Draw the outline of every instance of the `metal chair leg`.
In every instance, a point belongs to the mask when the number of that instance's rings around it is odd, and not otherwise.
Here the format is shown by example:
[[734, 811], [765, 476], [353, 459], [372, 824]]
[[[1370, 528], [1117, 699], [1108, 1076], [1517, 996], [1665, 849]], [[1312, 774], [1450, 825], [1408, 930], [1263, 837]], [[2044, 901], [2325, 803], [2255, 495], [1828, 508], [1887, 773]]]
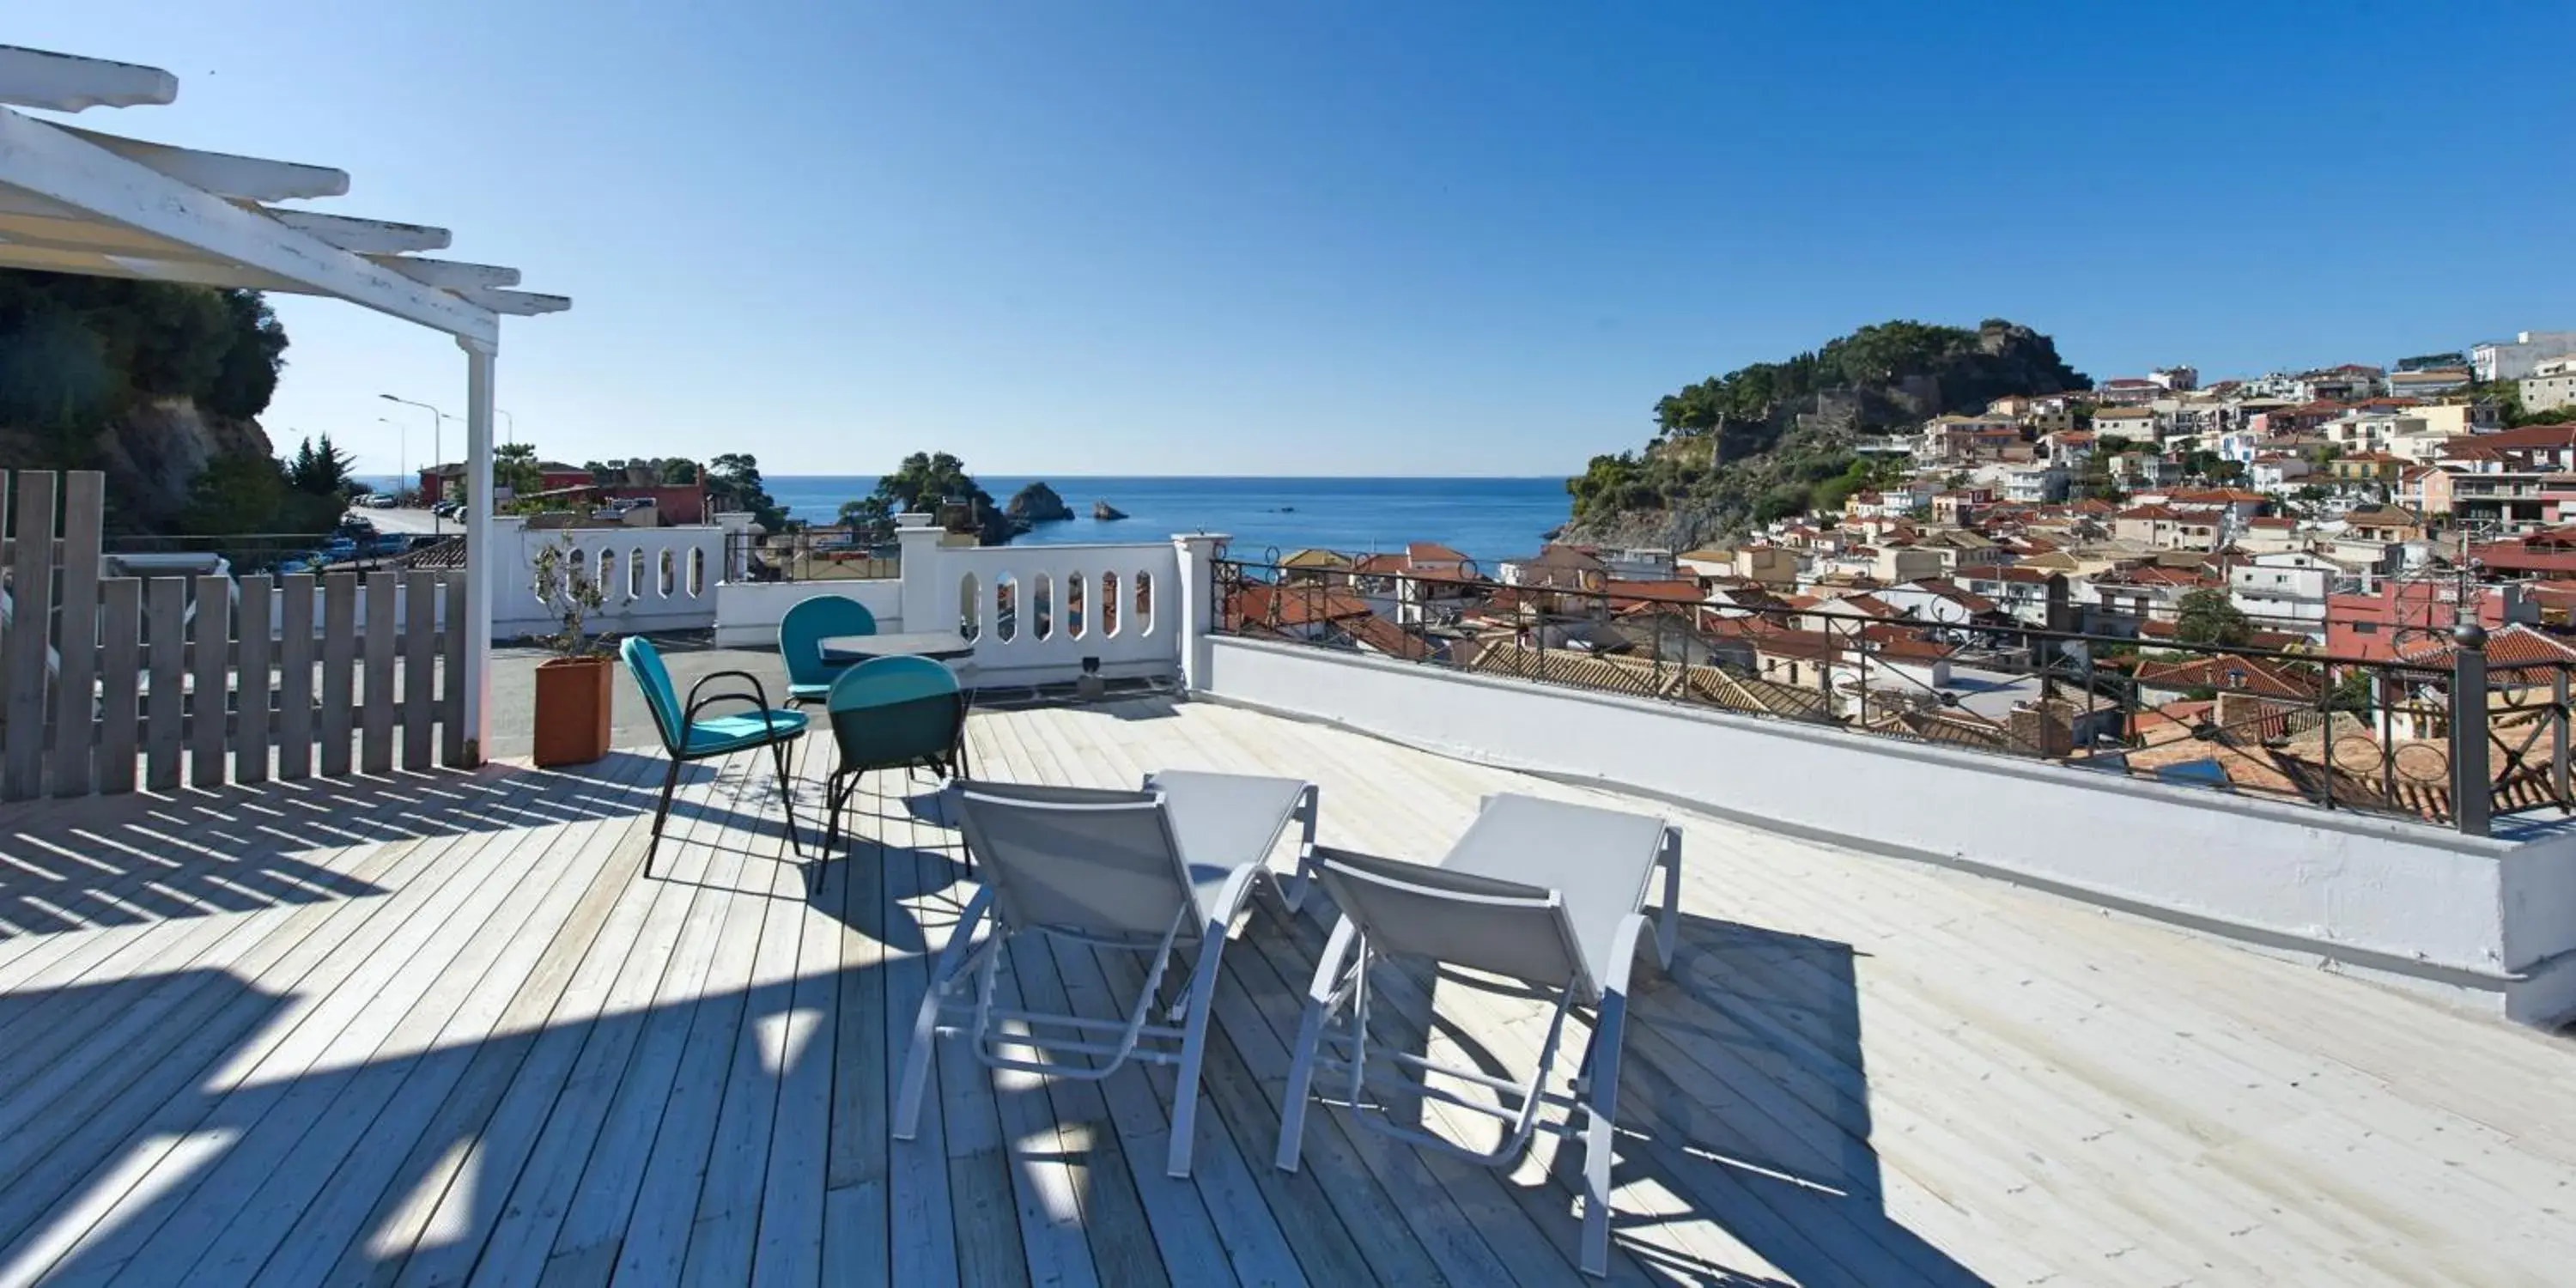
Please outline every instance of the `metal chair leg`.
[[645, 865], [645, 875], [649, 880], [654, 878], [653, 863], [671, 805], [682, 762], [674, 757], [670, 762], [660, 794], [658, 806], [651, 829]]
[[786, 753], [787, 739], [771, 743], [776, 765], [787, 836], [792, 851], [800, 860], [803, 854], [794, 819], [792, 782]]
[[840, 839], [839, 822], [844, 796], [842, 781], [844, 776], [843, 771], [836, 769], [827, 776], [826, 789], [827, 822], [824, 843], [826, 857], [838, 850]]

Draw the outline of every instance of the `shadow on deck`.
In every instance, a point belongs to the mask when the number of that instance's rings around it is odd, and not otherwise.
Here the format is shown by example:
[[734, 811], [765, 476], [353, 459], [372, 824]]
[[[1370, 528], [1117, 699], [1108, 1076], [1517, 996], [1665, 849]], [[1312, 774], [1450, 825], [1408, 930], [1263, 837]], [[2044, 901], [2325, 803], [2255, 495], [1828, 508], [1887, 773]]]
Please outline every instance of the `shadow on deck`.
[[[703, 885], [849, 928], [836, 964], [637, 1009], [573, 1014], [402, 1054], [227, 1081], [296, 1038], [293, 999], [225, 969], [192, 968], [0, 997], [0, 1176], [0, 1276], [48, 1267], [68, 1278], [286, 1282], [640, 1277], [655, 1282], [1027, 1281], [1078, 1257], [1077, 1283], [1193, 1283], [1201, 1256], [1221, 1257], [1246, 1283], [1275, 1271], [1313, 1283], [1574, 1283], [1574, 1176], [1493, 1173], [1311, 1116], [1304, 1172], [1270, 1167], [1288, 1046], [1329, 921], [1264, 905], [1225, 962], [1194, 1180], [1162, 1176], [1169, 1073], [1129, 1069], [1098, 1085], [996, 1077], [946, 1042], [921, 1140], [905, 1145], [885, 1136], [896, 1058], [934, 950], [958, 914], [963, 870], [928, 795], [877, 799], [877, 841], [793, 874], [737, 863], [744, 882]], [[1614, 1279], [1650, 1283], [1984, 1283], [1886, 1214], [1880, 1200], [1850, 946], [1691, 915], [1672, 972], [1639, 988], [1630, 1025], [1617, 1182], [1632, 1200], [1614, 1218]], [[335, 814], [325, 793], [283, 792], [351, 842], [649, 812], [654, 789], [631, 766], [578, 782], [529, 772], [423, 780], [400, 805], [352, 792], [369, 817]], [[1502, 1070], [1527, 1060], [1528, 1036], [1475, 1003], [1475, 981], [1391, 969], [1379, 985], [1387, 1037], [1419, 1047], [1437, 1035]], [[1005, 985], [1041, 1007], [1099, 1007], [1142, 986], [1135, 956], [1059, 946], [1010, 953]], [[268, 862], [277, 902], [364, 895], [277, 864], [289, 823], [249, 826], [206, 861]], [[596, 877], [603, 889], [636, 879], [641, 846], [625, 844]], [[562, 987], [569, 965], [539, 966], [519, 988]], [[775, 833], [774, 817], [730, 822]]]
[[[384, 886], [315, 859], [320, 852], [651, 814], [662, 764], [659, 755], [621, 751], [593, 764], [549, 771], [502, 763], [471, 772], [405, 772], [345, 779], [316, 779], [23, 804], [0, 809], [0, 940], [384, 894]], [[747, 819], [697, 793], [681, 797], [671, 826], [741, 827]], [[720, 787], [751, 772], [730, 762], [684, 766], [682, 784]], [[656, 782], [640, 781], [647, 761]]]

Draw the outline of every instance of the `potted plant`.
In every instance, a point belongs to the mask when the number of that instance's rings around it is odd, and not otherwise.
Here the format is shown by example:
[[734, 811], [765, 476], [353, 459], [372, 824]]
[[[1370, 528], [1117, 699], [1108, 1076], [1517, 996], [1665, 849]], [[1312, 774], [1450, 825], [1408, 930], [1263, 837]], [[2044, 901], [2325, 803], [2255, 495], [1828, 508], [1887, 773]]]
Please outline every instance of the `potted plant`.
[[536, 667], [533, 758], [539, 767], [597, 762], [608, 753], [611, 736], [613, 659], [586, 629], [587, 620], [604, 605], [605, 592], [567, 534], [539, 551], [534, 562], [535, 593], [563, 628], [555, 634], [538, 637], [555, 655]]

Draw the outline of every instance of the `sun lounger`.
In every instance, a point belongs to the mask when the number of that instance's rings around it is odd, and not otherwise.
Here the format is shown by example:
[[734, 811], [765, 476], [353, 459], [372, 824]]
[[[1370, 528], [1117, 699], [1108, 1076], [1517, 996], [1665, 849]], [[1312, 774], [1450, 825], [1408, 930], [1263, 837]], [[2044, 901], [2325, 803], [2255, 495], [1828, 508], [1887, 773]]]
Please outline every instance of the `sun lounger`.
[[[1102, 1078], [1132, 1059], [1179, 1066], [1166, 1170], [1187, 1176], [1206, 1029], [1222, 951], [1256, 888], [1272, 885], [1293, 908], [1304, 898], [1319, 800], [1314, 786], [1296, 780], [1167, 771], [1132, 791], [961, 781], [956, 786], [959, 822], [982, 879], [938, 961], [916, 1022], [898, 1097], [894, 1135], [912, 1140], [927, 1082], [933, 1039], [944, 1034], [968, 1036], [977, 1059], [992, 1067], [1089, 1080]], [[1152, 955], [1144, 987], [1122, 1017], [1077, 1016], [999, 1007], [994, 1002], [995, 975], [1004, 944], [1029, 933]], [[1165, 1011], [1163, 1024], [1149, 1023], [1162, 976], [1179, 948], [1195, 944], [1198, 952], [1187, 991]], [[1297, 867], [1284, 881], [1268, 866], [1268, 856], [1291, 820], [1303, 820]], [[947, 1012], [967, 1012], [964, 1025], [942, 1023]]]
[[[1293, 1060], [1275, 1162], [1291, 1172], [1299, 1166], [1305, 1108], [1310, 1095], [1349, 1110], [1359, 1127], [1491, 1166], [1505, 1166], [1521, 1154], [1536, 1129], [1583, 1142], [1583, 1270], [1596, 1275], [1607, 1272], [1608, 1209], [1619, 1064], [1631, 962], [1641, 937], [1650, 935], [1661, 963], [1671, 961], [1680, 874], [1680, 833], [1655, 818], [1516, 795], [1493, 796], [1440, 864], [1429, 865], [1319, 847], [1316, 876], [1342, 912], [1314, 976]], [[1534, 1071], [1521, 1082], [1373, 1044], [1368, 1029], [1368, 970], [1385, 957], [1424, 960], [1502, 976], [1554, 995], [1555, 1005]], [[1501, 1119], [1507, 1128], [1498, 1147], [1480, 1152], [1390, 1118], [1370, 1090], [1371, 1077], [1395, 1084], [1403, 1097], [1425, 1097]], [[1547, 1090], [1548, 1077], [1569, 1010], [1591, 1008], [1593, 1032], [1568, 1095]], [[1464, 1096], [1434, 1080], [1469, 1083], [1499, 1094], [1498, 1103]], [[1661, 910], [1651, 918], [1646, 910], [1651, 877], [1663, 870]], [[1564, 1111], [1564, 1122], [1549, 1122], [1540, 1112], [1550, 1104]]]

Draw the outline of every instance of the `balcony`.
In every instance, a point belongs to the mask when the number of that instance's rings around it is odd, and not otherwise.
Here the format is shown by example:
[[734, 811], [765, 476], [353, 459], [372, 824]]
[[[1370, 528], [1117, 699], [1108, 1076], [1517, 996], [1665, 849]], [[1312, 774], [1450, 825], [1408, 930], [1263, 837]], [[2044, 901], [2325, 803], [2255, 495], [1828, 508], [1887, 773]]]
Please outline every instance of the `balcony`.
[[[927, 783], [870, 800], [861, 839], [819, 868], [786, 862], [766, 764], [721, 761], [687, 780], [660, 881], [638, 875], [659, 756], [624, 753], [574, 774], [517, 766], [115, 798], [10, 815], [0, 928], [1, 1113], [0, 1268], [10, 1280], [569, 1282], [1573, 1283], [1571, 1188], [1546, 1139], [1516, 1171], [1489, 1173], [1312, 1118], [1303, 1173], [1269, 1166], [1286, 1047], [1331, 911], [1259, 909], [1222, 981], [1193, 1179], [1162, 1175], [1168, 1080], [1129, 1070], [1095, 1086], [989, 1072], [944, 1049], [922, 1138], [887, 1138], [888, 1074], [934, 953], [969, 889]], [[993, 778], [1110, 785], [1168, 766], [1298, 774], [1321, 784], [1325, 842], [1427, 858], [1460, 830], [1482, 793], [1509, 789], [1671, 816], [1690, 856], [1677, 963], [1633, 996], [1615, 1194], [1613, 1279], [1623, 1283], [2164, 1283], [2178, 1280], [2392, 1282], [2430, 1271], [2479, 1282], [2547, 1281], [2576, 1241], [2576, 1142], [2553, 1130], [2576, 1059], [2563, 1042], [2046, 893], [1745, 825], [1658, 798], [1586, 787], [1213, 701], [979, 710], [968, 723], [973, 760]], [[1381, 978], [1399, 1029], [1510, 1066], [1535, 1050], [1534, 1005], [1459, 976]], [[1033, 999], [1134, 989], [1132, 955], [1063, 949], [1011, 957], [1003, 986]], [[1453, 680], [1343, 657], [1363, 702], [1385, 695], [1380, 670], [1427, 689]], [[1227, 639], [1215, 664], [1248, 685], [1250, 653], [1328, 650]], [[797, 779], [808, 823], [829, 747], [808, 739]], [[1900, 785], [1835, 784], [1855, 811]]]

